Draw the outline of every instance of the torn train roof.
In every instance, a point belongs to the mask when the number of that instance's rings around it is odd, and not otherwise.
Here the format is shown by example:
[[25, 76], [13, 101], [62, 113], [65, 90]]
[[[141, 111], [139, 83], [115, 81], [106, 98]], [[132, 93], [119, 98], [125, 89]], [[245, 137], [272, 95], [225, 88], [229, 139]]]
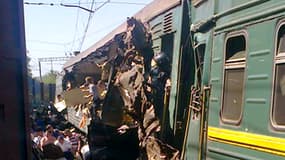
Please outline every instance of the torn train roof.
[[[144, 22], [146, 22], [157, 16], [163, 12], [171, 8], [176, 6], [181, 3], [181, 0], [155, 0], [149, 4], [133, 16], [134, 17], [143, 21]], [[94, 52], [98, 49], [102, 47], [107, 43], [111, 41], [114, 37], [116, 35], [125, 31], [126, 29], [126, 22], [125, 22], [108, 34], [103, 38], [89, 48], [69, 60], [64, 64], [64, 68], [68, 69], [69, 68], [73, 66], [77, 63], [78, 63], [89, 55]]]

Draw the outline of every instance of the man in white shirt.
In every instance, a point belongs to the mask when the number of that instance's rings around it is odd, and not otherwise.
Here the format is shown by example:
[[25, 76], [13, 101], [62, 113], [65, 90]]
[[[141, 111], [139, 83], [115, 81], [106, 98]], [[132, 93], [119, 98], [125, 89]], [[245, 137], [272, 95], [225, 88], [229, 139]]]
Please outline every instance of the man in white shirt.
[[[99, 111], [100, 106], [100, 102], [99, 95], [96, 85], [95, 86], [94, 81], [92, 77], [89, 76], [85, 78], [85, 82], [84, 86], [87, 87], [88, 85], [88, 88], [89, 94], [84, 97], [87, 98], [92, 98], [92, 103], [93, 101], [92, 107], [90, 112], [92, 116], [92, 119], [97, 119], [100, 117], [97, 114], [98, 109]], [[83, 89], [83, 91], [88, 91], [85, 89]]]
[[59, 136], [57, 140], [56, 140], [54, 144], [60, 147], [64, 154], [64, 157], [68, 160], [73, 160], [74, 157], [72, 153], [71, 154], [71, 149], [72, 145], [71, 144], [68, 140], [64, 139], [64, 137], [63, 136]]
[[33, 141], [36, 145], [36, 146], [40, 148], [40, 143], [42, 138], [44, 134], [43, 135], [43, 130], [42, 129], [38, 127], [37, 129], [36, 127], [34, 134], [33, 133], [34, 138], [33, 136]]

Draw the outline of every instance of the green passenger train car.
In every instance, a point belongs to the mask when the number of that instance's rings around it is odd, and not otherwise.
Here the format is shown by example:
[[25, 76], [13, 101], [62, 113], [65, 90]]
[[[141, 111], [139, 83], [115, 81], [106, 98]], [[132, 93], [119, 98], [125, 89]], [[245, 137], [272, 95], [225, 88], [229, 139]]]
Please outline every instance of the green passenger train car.
[[194, 47], [194, 55], [203, 57], [196, 68], [201, 70], [199, 75], [195, 77], [196, 86], [198, 86], [202, 89], [200, 111], [199, 115], [193, 118], [194, 113], [191, 113], [191, 117], [187, 121], [187, 132], [182, 155], [183, 159], [216, 159], [271, 160], [285, 159], [285, 77], [285, 60], [284, 56], [285, 42], [285, 1], [278, 0], [193, 0], [189, 4], [190, 12], [189, 16], [192, 24], [191, 28], [192, 44]]

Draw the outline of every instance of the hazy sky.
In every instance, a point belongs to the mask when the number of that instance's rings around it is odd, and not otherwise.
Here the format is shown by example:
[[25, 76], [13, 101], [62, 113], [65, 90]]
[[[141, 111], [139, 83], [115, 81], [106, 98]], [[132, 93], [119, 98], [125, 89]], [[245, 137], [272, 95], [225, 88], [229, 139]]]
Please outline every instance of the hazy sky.
[[[48, 3], [46, 4], [54, 3], [54, 6], [46, 5], [27, 5], [26, 3], [24, 7], [25, 11], [25, 19], [26, 43], [28, 54], [32, 59], [31, 64], [33, 72], [33, 76], [39, 76], [38, 58], [51, 57], [63, 57], [67, 55], [71, 52], [79, 50], [81, 45], [82, 39], [89, 15], [89, 13], [81, 9], [73, 8], [68, 8], [57, 5], [59, 3], [76, 5], [80, 1], [82, 7], [90, 8], [92, 0], [24, 0], [24, 2], [35, 3]], [[83, 51], [99, 40], [118, 26], [126, 20], [126, 18], [133, 15], [145, 6], [144, 4], [149, 4], [152, 0], [110, 0], [114, 3], [108, 3], [94, 13], [91, 20], [85, 40], [80, 50]], [[43, 74], [51, 70], [51, 66], [50, 63], [42, 63], [42, 72]], [[64, 62], [53, 62], [53, 70], [60, 70]], [[105, 0], [95, 0], [94, 9], [99, 7]], [[132, 4], [124, 4], [120, 2], [139, 3], [138, 5]]]

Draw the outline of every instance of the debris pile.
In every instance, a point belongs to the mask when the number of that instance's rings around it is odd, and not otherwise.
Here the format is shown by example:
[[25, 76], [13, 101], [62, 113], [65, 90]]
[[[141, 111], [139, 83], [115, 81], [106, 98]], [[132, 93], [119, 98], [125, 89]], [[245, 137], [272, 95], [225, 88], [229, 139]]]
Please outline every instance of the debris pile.
[[141, 159], [179, 159], [179, 151], [169, 145], [164, 143], [158, 136], [161, 129], [161, 123], [159, 118], [157, 117], [153, 100], [154, 98], [151, 91], [147, 88], [153, 88], [147, 83], [150, 77], [151, 61], [154, 55], [152, 47], [151, 35], [146, 26], [140, 21], [133, 18], [128, 18], [127, 23], [127, 28], [125, 34], [115, 37], [115, 41], [117, 44], [116, 54], [112, 53], [105, 65], [109, 65], [109, 80], [106, 99], [103, 108], [103, 120], [104, 118], [104, 107], [108, 108], [107, 101], [110, 101], [110, 97], [118, 96], [118, 100], [122, 100], [124, 106], [122, 110], [132, 118], [133, 124], [136, 124], [138, 128], [138, 135], [141, 151]]

